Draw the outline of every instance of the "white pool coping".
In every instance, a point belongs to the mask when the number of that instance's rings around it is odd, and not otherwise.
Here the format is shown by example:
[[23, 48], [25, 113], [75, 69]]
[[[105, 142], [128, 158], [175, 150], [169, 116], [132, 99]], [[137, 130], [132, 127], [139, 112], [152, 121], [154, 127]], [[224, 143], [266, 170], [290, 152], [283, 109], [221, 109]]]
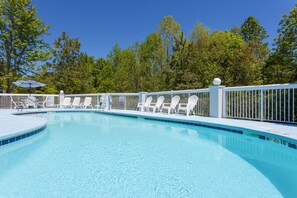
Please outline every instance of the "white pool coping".
[[47, 121], [44, 119], [36, 117], [22, 116], [11, 115], [16, 111], [12, 110], [0, 110], [0, 140], [8, 139], [12, 137], [24, 134], [41, 128], [47, 125]]
[[168, 119], [177, 121], [194, 122], [204, 124], [214, 125], [223, 127], [228, 128], [235, 128], [243, 130], [250, 130], [261, 135], [266, 135], [271, 137], [280, 138], [286, 141], [297, 143], [297, 126], [291, 125], [282, 124], [266, 122], [244, 120], [234, 119], [214, 118], [210, 117], [194, 116], [177, 115], [173, 114], [170, 115], [162, 113], [143, 112], [127, 110], [114, 110], [106, 111], [94, 109], [30, 109], [19, 111], [12, 109], [6, 110], [0, 110], [0, 140], [11, 137], [46, 126], [47, 121], [44, 119], [27, 115], [18, 116], [12, 114], [19, 113], [29, 113], [51, 111], [91, 111], [112, 114], [130, 115], [144, 117], [160, 119]]

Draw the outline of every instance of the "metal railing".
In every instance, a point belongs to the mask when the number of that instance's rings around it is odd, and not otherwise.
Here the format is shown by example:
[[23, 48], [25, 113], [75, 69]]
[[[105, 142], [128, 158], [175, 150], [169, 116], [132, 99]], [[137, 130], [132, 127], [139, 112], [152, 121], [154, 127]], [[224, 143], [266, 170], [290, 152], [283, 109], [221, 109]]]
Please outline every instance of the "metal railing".
[[101, 97], [105, 97], [103, 96], [108, 95], [112, 98], [112, 103], [111, 107], [112, 109], [125, 110], [135, 110], [137, 106], [139, 98], [139, 94], [137, 93], [101, 93], [97, 94], [73, 94], [65, 95], [65, 97], [71, 97], [71, 101], [73, 101], [74, 97], [80, 97], [82, 102], [84, 101], [85, 97], [91, 97], [92, 99], [92, 104], [93, 108], [100, 108], [100, 105]]
[[152, 92], [145, 94], [148, 96], [152, 96], [153, 98], [153, 102], [156, 102], [158, 97], [160, 96], [164, 96], [165, 100], [164, 101], [165, 103], [169, 103], [171, 102], [171, 98], [176, 95], [180, 96], [180, 103], [187, 103], [188, 98], [192, 95], [197, 95], [199, 99], [198, 100], [197, 105], [196, 105], [194, 110], [196, 114], [196, 115], [203, 116], [209, 116], [209, 103], [210, 97], [209, 90], [208, 88], [206, 89], [184, 90], [171, 91], [157, 92]]
[[[10, 109], [14, 108], [14, 102], [23, 102], [25, 105], [25, 101], [29, 96], [37, 98], [36, 99], [36, 101], [40, 102], [41, 105], [45, 100], [45, 107], [50, 108], [55, 107], [56, 104], [59, 104], [59, 95], [55, 94], [14, 94], [0, 94], [0, 109]], [[50, 99], [52, 100], [47, 100]]]
[[[297, 107], [295, 107], [297, 103], [295, 95], [297, 91], [297, 84], [278, 84], [276, 85], [248, 86], [240, 87], [220, 87], [223, 91], [223, 96], [219, 95], [213, 91], [210, 92], [209, 88], [205, 89], [185, 90], [169, 91], [145, 93], [146, 97], [151, 96], [153, 97], [153, 102], [156, 102], [158, 97], [163, 95], [165, 98], [165, 103], [170, 103], [172, 97], [176, 95], [180, 96], [180, 103], [187, 103], [188, 98], [192, 95], [197, 95], [199, 99], [194, 110], [197, 116], [210, 116], [210, 110], [213, 111], [214, 107], [210, 108], [210, 100], [220, 101], [220, 106], [215, 111], [223, 110], [223, 118], [230, 118], [279, 122], [290, 123], [297, 123]], [[73, 94], [65, 95], [65, 97], [71, 97], [72, 102], [74, 97], [81, 97], [81, 104], [86, 97], [91, 97], [93, 108], [100, 108], [100, 99], [107, 95], [112, 99], [112, 109], [127, 110], [135, 110], [139, 101], [140, 93], [98, 93], [96, 94]], [[13, 108], [13, 101], [21, 101], [29, 96], [28, 94], [0, 94], [0, 108], [3, 109]], [[51, 104], [60, 104], [59, 95], [43, 94], [31, 94], [30, 96], [36, 97], [38, 101], [43, 101], [48, 97], [53, 97]], [[46, 105], [46, 107], [52, 107], [55, 105]]]
[[234, 87], [224, 88], [224, 101], [223, 110], [225, 118], [233, 118], [244, 119], [279, 122], [294, 123], [297, 123], [296, 114], [296, 110], [295, 105], [297, 104], [295, 95], [296, 95], [297, 84], [282, 84], [278, 85], [249, 86], [243, 87]]

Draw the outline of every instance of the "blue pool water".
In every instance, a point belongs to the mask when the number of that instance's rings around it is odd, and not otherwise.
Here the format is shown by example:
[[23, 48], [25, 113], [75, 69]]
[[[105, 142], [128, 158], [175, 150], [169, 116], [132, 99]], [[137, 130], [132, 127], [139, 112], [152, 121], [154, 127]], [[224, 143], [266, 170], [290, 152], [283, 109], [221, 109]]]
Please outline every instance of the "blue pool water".
[[48, 120], [48, 126], [46, 130], [34, 136], [0, 147], [0, 197], [161, 197], [270, 197], [297, 197], [297, 151], [277, 144], [238, 134], [207, 128], [116, 116], [87, 112], [85, 113], [51, 113], [40, 115]]

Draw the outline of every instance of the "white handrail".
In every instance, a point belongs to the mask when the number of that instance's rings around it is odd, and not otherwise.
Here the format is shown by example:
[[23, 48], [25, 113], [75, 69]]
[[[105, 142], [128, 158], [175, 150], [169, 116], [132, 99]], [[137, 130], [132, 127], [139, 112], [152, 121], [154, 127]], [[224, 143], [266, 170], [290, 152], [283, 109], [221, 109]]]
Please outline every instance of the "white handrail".
[[57, 94], [27, 94], [29, 93], [25, 94], [21, 94], [9, 93], [1, 93], [0, 96], [25, 96], [23, 97], [32, 96], [60, 96]]
[[65, 96], [71, 97], [80, 96], [82, 97], [87, 96], [96, 96], [107, 95], [105, 94], [114, 96], [117, 95], [132, 96], [137, 96], [140, 94], [136, 93], [97, 93], [95, 94], [66, 94]]
[[249, 86], [245, 86], [231, 87], [227, 87], [223, 89], [226, 91], [234, 91], [251, 90], [263, 90], [280, 89], [288, 89], [297, 88], [297, 84], [273, 84], [271, 85], [265, 85]]
[[180, 94], [195, 93], [200, 93], [209, 92], [209, 89], [207, 88], [203, 89], [199, 89], [185, 90], [175, 90], [169, 91], [153, 92], [148, 92], [147, 95], [155, 95], [170, 94]]

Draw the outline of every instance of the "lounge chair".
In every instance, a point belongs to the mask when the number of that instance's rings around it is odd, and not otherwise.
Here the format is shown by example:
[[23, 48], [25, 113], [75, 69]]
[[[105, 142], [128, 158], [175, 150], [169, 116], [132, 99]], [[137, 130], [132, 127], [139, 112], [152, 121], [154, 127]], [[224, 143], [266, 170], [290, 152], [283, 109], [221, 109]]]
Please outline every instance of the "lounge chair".
[[186, 112], [186, 114], [188, 117], [191, 113], [192, 112], [194, 116], [195, 114], [194, 109], [198, 101], [198, 97], [195, 95], [193, 95], [188, 98], [188, 103], [180, 103], [178, 108], [178, 112], [179, 114], [181, 110], [182, 111]]
[[79, 106], [82, 108], [89, 108], [87, 107], [93, 108], [92, 103], [92, 97], [85, 97], [85, 98], [84, 102]]
[[32, 108], [30, 107], [34, 108], [37, 108], [38, 99], [37, 101], [36, 97], [32, 96], [28, 96], [28, 98], [26, 98], [24, 102], [25, 102], [26, 109], [27, 108]]
[[171, 103], [163, 103], [161, 110], [162, 113], [164, 111], [162, 110], [167, 110], [168, 114], [170, 114], [172, 112], [176, 113], [176, 108], [180, 100], [180, 97], [178, 95], [174, 96], [171, 100]]
[[45, 108], [46, 106], [46, 104], [48, 100], [49, 96], [46, 96], [45, 100], [43, 101], [38, 101], [36, 104], [38, 109], [39, 106], [40, 107]]
[[24, 109], [25, 107], [24, 103], [21, 101], [20, 102], [18, 98], [18, 101], [14, 101], [12, 96], [11, 99], [12, 108], [17, 109]]
[[65, 97], [63, 101], [62, 105], [60, 105], [61, 108], [65, 108], [73, 106], [71, 104], [71, 98], [69, 97]]
[[80, 107], [81, 106], [80, 101], [81, 98], [79, 97], [75, 97], [72, 103], [71, 107], [73, 108]]
[[156, 103], [151, 103], [151, 105], [146, 109], [149, 109], [147, 110], [152, 109], [154, 114], [156, 111], [160, 111], [160, 110], [165, 98], [163, 96], [159, 96]]
[[147, 110], [151, 103], [153, 98], [151, 97], [153, 96], [149, 96], [149, 98], [148, 96], [145, 103], [139, 102], [137, 105], [137, 109], [136, 110], [144, 111]]

